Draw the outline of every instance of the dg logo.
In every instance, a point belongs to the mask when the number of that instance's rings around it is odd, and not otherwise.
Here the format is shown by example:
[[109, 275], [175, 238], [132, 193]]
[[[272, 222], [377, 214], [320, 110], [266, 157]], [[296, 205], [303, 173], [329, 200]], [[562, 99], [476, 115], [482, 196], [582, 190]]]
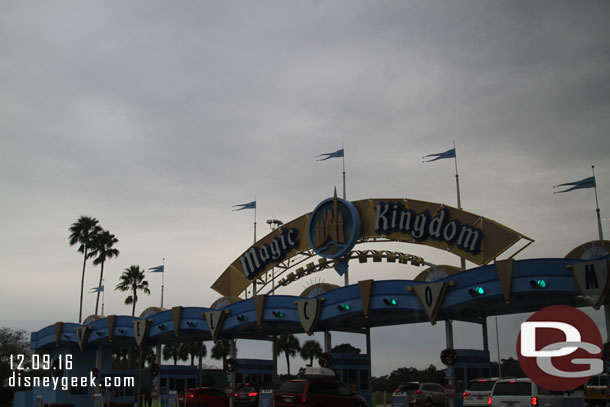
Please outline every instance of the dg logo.
[[517, 354], [520, 365], [525, 373], [534, 383], [548, 390], [563, 391], [572, 390], [586, 383], [590, 376], [603, 372], [603, 363], [601, 359], [602, 345], [601, 335], [594, 321], [585, 313], [575, 308], [561, 305], [557, 305], [544, 308], [533, 314], [526, 322], [522, 323], [517, 342]]

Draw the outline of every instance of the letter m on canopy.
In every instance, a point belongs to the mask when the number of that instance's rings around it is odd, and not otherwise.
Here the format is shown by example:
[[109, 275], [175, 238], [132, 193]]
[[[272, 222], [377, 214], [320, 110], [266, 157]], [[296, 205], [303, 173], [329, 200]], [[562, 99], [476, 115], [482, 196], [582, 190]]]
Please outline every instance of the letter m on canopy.
[[597, 277], [595, 271], [595, 265], [596, 264], [592, 263], [590, 264], [586, 264], [585, 267], [585, 280], [586, 288], [587, 290], [592, 289], [598, 289], [599, 285]]
[[600, 261], [576, 263], [568, 267], [572, 270], [572, 275], [577, 288], [579, 292], [591, 306], [597, 309], [604, 303], [609, 290], [608, 267], [609, 260], [600, 260]]

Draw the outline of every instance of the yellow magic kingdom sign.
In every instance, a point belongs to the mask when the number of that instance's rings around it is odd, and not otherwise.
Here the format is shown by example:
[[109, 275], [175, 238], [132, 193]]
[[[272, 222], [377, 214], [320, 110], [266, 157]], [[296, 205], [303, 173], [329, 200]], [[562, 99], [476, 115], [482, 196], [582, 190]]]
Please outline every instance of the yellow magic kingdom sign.
[[[242, 292], [255, 280], [278, 264], [298, 254], [317, 249], [310, 245], [310, 241], [316, 245], [329, 236], [336, 237], [336, 241], [344, 241], [349, 234], [358, 242], [381, 238], [398, 242], [421, 244], [447, 251], [478, 265], [484, 265], [495, 259], [522, 238], [532, 240], [521, 234], [492, 220], [465, 211], [441, 204], [408, 199], [397, 198], [393, 199], [369, 199], [350, 202], [351, 214], [344, 209], [344, 215], [338, 212], [336, 201], [331, 212], [324, 214], [323, 221], [318, 220], [317, 214], [313, 213], [314, 218], [313, 236], [308, 236], [311, 213], [299, 217], [270, 233], [248, 249], [227, 268], [211, 287], [224, 296], [237, 296]], [[345, 215], [360, 218], [351, 222], [344, 221]], [[359, 228], [348, 229], [357, 221]], [[339, 225], [342, 230], [335, 230]]]

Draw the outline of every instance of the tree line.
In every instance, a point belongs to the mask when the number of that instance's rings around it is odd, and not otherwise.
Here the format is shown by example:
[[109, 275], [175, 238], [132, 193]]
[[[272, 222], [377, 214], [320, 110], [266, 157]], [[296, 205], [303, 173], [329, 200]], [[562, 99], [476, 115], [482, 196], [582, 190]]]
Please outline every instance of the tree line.
[[397, 389], [401, 383], [412, 382], [437, 383], [442, 384], [446, 384], [446, 377], [443, 370], [438, 370], [434, 365], [430, 365], [427, 369], [417, 369], [413, 367], [401, 367], [391, 372], [390, 374], [372, 378], [373, 386], [373, 391], [383, 391], [392, 392]]
[[[0, 405], [9, 405], [12, 398], [14, 389], [8, 387], [7, 380], [12, 373], [10, 365], [10, 355], [22, 354], [26, 356], [26, 361], [30, 360], [31, 353], [43, 353], [49, 351], [41, 350], [31, 352], [29, 344], [29, 336], [25, 330], [15, 330], [5, 327], [0, 327]], [[401, 383], [414, 381], [423, 382], [446, 383], [445, 371], [437, 369], [433, 364], [424, 369], [417, 369], [413, 367], [401, 367], [387, 375], [372, 377], [373, 391], [382, 391], [393, 392]], [[276, 355], [284, 353], [287, 359], [288, 375], [279, 377], [286, 379], [291, 377], [289, 363], [290, 358], [299, 354], [311, 367], [315, 359], [322, 354], [322, 347], [316, 340], [308, 340], [301, 346], [298, 339], [293, 335], [282, 335], [277, 338]], [[180, 361], [186, 362], [190, 360], [190, 365], [195, 366], [195, 358], [208, 356], [207, 346], [200, 340], [189, 341], [165, 344], [162, 349], [162, 360], [172, 361], [175, 366]], [[112, 365], [114, 369], [137, 369], [139, 350], [135, 347], [113, 348], [112, 355]], [[503, 377], [525, 377], [516, 359], [510, 357], [501, 361], [501, 371]], [[210, 351], [211, 359], [222, 360], [224, 365], [230, 354], [230, 342], [226, 340], [220, 340], [214, 344]], [[156, 362], [157, 358], [153, 347], [145, 347], [142, 351], [141, 366], [151, 365]], [[346, 343], [333, 347], [331, 353], [361, 353], [360, 349]], [[497, 377], [499, 368], [497, 362], [491, 362], [491, 376]]]

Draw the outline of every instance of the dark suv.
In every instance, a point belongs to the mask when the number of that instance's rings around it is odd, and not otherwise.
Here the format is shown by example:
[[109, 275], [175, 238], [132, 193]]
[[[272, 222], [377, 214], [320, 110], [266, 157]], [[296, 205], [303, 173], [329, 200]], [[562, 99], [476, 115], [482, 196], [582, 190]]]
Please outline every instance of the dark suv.
[[311, 379], [305, 379], [289, 380], [280, 387], [275, 397], [275, 407], [300, 407], [304, 406], [321, 407], [366, 407], [366, 400], [361, 396], [353, 392], [344, 384], [335, 380], [323, 379]]
[[394, 393], [406, 393], [409, 406], [424, 406], [429, 407], [435, 405], [445, 405], [444, 390], [440, 384], [434, 383], [407, 382], [399, 385], [399, 386]]
[[236, 407], [259, 407], [260, 386], [256, 385], [248, 384], [244, 384], [238, 391], [233, 394], [233, 402]]

